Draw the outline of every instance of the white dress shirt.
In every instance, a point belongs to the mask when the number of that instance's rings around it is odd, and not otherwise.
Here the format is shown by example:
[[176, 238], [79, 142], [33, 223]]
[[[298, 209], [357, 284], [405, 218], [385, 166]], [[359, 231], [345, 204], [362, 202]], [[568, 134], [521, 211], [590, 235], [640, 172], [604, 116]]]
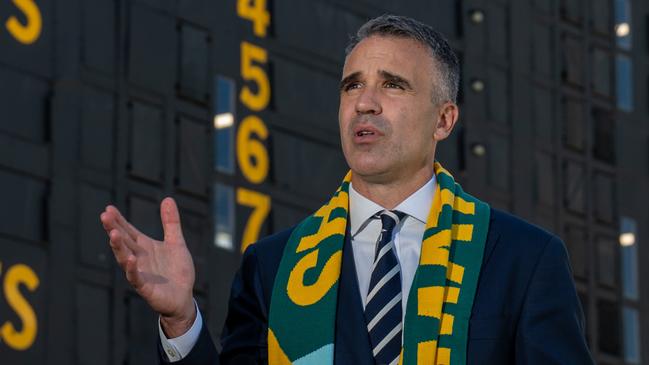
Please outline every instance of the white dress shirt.
[[[435, 175], [427, 183], [393, 209], [407, 214], [394, 229], [396, 254], [401, 267], [402, 301], [402, 315], [405, 319], [409, 291], [412, 284], [419, 261], [422, 240], [430, 208], [432, 204], [435, 190]], [[350, 230], [352, 235], [351, 242], [361, 298], [365, 309], [365, 299], [368, 292], [376, 244], [382, 227], [381, 220], [371, 218], [377, 213], [387, 209], [360, 195], [350, 183], [349, 195], [350, 199]]]
[[[408, 296], [419, 261], [422, 240], [429, 211], [433, 201], [436, 181], [434, 175], [427, 183], [393, 209], [407, 214], [395, 229], [395, 241], [396, 255], [401, 267], [402, 291], [402, 316], [405, 316], [407, 306]], [[381, 230], [381, 220], [372, 218], [375, 214], [386, 209], [358, 193], [350, 183], [349, 195], [350, 227], [351, 239], [361, 300], [364, 309], [369, 285], [376, 243]], [[179, 361], [187, 356], [197, 341], [202, 328], [202, 318], [200, 312], [196, 306], [197, 317], [190, 329], [178, 338], [168, 339], [163, 332], [159, 322], [159, 332], [163, 348], [168, 357], [170, 362]]]

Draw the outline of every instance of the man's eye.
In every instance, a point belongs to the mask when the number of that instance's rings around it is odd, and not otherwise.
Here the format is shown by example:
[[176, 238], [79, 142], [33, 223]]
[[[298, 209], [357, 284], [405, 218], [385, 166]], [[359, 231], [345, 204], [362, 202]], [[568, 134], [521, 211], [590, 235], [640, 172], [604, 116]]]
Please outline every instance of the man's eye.
[[392, 82], [388, 82], [384, 85], [388, 88], [402, 89], [404, 88], [400, 85], [396, 83]]
[[355, 89], [357, 89], [361, 87], [361, 84], [357, 82], [355, 82], [347, 84], [344, 88], [345, 91], [349, 91]]

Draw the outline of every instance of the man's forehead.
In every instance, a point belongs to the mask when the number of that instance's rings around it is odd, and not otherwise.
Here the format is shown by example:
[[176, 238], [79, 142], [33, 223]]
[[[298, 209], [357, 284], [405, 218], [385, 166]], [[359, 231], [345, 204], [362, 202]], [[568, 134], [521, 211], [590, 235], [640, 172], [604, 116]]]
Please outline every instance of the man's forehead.
[[396, 74], [403, 73], [398, 71], [406, 68], [431, 64], [432, 58], [424, 45], [417, 41], [411, 38], [391, 36], [380, 36], [374, 35], [360, 41], [351, 51], [347, 56], [343, 68], [343, 75], [349, 75], [356, 72], [367, 72], [363, 69], [369, 65], [373, 65], [377, 68]]

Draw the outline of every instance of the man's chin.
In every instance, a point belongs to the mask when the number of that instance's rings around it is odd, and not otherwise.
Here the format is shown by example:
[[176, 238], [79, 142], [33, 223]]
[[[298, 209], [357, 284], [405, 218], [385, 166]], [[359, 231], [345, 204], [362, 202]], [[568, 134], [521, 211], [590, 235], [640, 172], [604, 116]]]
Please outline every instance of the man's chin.
[[387, 178], [391, 170], [387, 166], [379, 164], [358, 164], [356, 165], [352, 165], [351, 169], [352, 171], [352, 176], [360, 179], [365, 182], [374, 183], [380, 183]]

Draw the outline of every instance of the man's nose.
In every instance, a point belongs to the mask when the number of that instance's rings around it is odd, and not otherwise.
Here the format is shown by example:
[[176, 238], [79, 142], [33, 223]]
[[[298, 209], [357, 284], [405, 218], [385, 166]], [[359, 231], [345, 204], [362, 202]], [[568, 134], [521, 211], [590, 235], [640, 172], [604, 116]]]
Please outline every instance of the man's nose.
[[362, 89], [361, 93], [356, 101], [356, 112], [359, 114], [379, 114], [382, 112], [382, 108], [379, 96], [375, 89], [371, 87], [367, 87]]

